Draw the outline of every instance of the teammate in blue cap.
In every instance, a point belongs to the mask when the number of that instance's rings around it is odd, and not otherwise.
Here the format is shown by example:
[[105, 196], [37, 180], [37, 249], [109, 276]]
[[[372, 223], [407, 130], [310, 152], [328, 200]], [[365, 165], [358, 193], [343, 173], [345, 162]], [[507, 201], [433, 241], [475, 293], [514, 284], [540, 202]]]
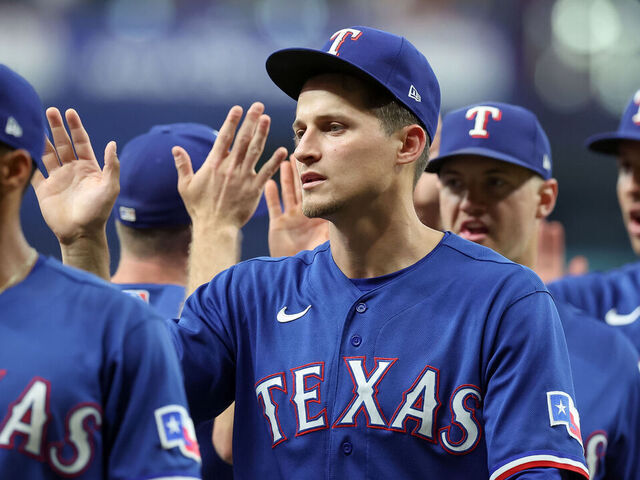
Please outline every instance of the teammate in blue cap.
[[[555, 297], [566, 301], [613, 326], [617, 327], [630, 338], [640, 352], [640, 263], [634, 263], [608, 272], [594, 272], [583, 276], [567, 277], [553, 283], [549, 287]], [[640, 255], [640, 89], [631, 98], [619, 124], [617, 131], [594, 135], [585, 142], [590, 150], [618, 158], [618, 167], [617, 193], [623, 220], [628, 233], [631, 245], [636, 255]]]
[[[94, 180], [104, 175], [108, 193], [118, 169], [114, 143], [108, 146], [106, 171], [101, 172], [76, 113], [70, 110], [68, 117], [74, 143], [56, 127], [51, 132], [60, 148], [56, 149], [46, 140], [43, 109], [35, 90], [24, 79], [4, 65], [0, 67], [0, 284], [0, 477], [6, 479], [42, 480], [69, 477], [87, 479], [143, 478], [148, 479], [174, 478], [191, 479], [200, 478], [199, 454], [192, 422], [187, 411], [179, 364], [162, 320], [137, 301], [126, 297], [93, 276], [62, 266], [56, 261], [39, 255], [28, 245], [21, 230], [19, 212], [22, 196], [37, 165], [62, 181], [69, 169], [84, 168], [100, 173]], [[36, 170], [33, 183], [46, 193], [46, 179]], [[77, 219], [82, 206], [59, 214]], [[66, 191], [48, 191], [50, 201]], [[105, 193], [95, 182], [94, 193]]]
[[[111, 279], [121, 290], [146, 302], [159, 312], [163, 318], [172, 319], [179, 316], [185, 297], [188, 251], [191, 238], [190, 219], [177, 190], [177, 175], [171, 150], [176, 145], [183, 147], [190, 153], [196, 171], [204, 162], [216, 139], [217, 131], [206, 125], [191, 123], [177, 123], [153, 126], [149, 131], [130, 140], [123, 148], [119, 156], [120, 164], [120, 192], [115, 202], [116, 228], [121, 252], [117, 268]], [[196, 434], [202, 458], [202, 480], [232, 478], [232, 468], [222, 461], [214, 451], [212, 444], [212, 420], [196, 424]]]
[[[573, 401], [573, 390], [564, 335], [551, 298], [536, 275], [483, 247], [425, 227], [417, 217], [412, 200], [413, 188], [426, 163], [428, 145], [436, 130], [440, 99], [437, 80], [424, 56], [404, 38], [366, 27], [352, 27], [335, 32], [322, 49], [288, 49], [274, 53], [267, 61], [267, 71], [276, 84], [298, 101], [294, 127], [296, 167], [302, 183], [302, 207], [306, 215], [330, 220], [330, 242], [288, 258], [256, 259], [234, 266], [201, 287], [186, 301], [180, 321], [171, 326], [182, 362], [190, 405], [195, 418], [206, 418], [224, 409], [235, 397], [234, 472], [238, 478], [464, 478], [518, 479], [587, 477]], [[208, 243], [205, 226], [217, 223], [202, 169], [191, 177], [187, 154], [175, 148], [180, 192], [192, 217], [194, 232], [190, 262], [206, 263], [206, 256], [198, 254]], [[216, 146], [223, 153], [228, 147], [222, 127]], [[565, 407], [551, 422], [549, 405]], [[535, 374], [519, 374], [524, 365], [536, 365]]]
[[[546, 135], [533, 113], [523, 108], [507, 104], [490, 102], [471, 105], [450, 113], [444, 117], [440, 157], [429, 164], [428, 170], [439, 172], [441, 187], [440, 197], [441, 215], [445, 228], [493, 249], [526, 266], [533, 267], [536, 262], [538, 230], [543, 219], [554, 209], [557, 196], [557, 182], [552, 176], [552, 157]], [[556, 302], [567, 340], [586, 459], [591, 480], [609, 478], [640, 479], [640, 408], [640, 373], [636, 367], [637, 355], [631, 343], [620, 333], [566, 304]], [[559, 413], [554, 400], [549, 407], [551, 423], [555, 422]], [[520, 375], [536, 375], [523, 366]], [[559, 364], [553, 368], [566, 369], [569, 365]], [[478, 114], [482, 120], [481, 128], [478, 128]]]

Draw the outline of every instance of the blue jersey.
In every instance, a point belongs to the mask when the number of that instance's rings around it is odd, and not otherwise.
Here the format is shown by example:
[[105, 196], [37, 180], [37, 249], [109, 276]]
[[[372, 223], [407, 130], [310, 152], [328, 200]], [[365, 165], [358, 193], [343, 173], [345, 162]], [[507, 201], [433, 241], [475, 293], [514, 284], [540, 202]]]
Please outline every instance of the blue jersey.
[[587, 317], [584, 313], [565, 303], [555, 302], [566, 334], [576, 396], [576, 405], [579, 410], [586, 458], [591, 480], [610, 479], [640, 479], [640, 408], [640, 372], [637, 367], [637, 354], [631, 342], [619, 332], [594, 319]]
[[548, 287], [555, 298], [573, 305], [591, 316], [604, 321], [608, 324], [619, 328], [621, 332], [628, 336], [636, 348], [640, 353], [640, 297], [640, 263], [634, 263], [623, 267], [605, 272], [595, 272], [580, 276], [569, 276], [552, 283]]
[[[165, 319], [173, 319], [179, 316], [185, 297], [185, 288], [179, 285], [169, 284], [112, 284], [122, 291], [149, 304]], [[213, 447], [212, 441], [213, 419], [196, 424], [196, 436], [200, 449], [202, 464], [202, 480], [227, 480], [233, 478], [231, 466], [226, 463], [218, 456]]]
[[[237, 478], [352, 478], [431, 478], [454, 479], [559, 478], [558, 469], [578, 478], [587, 477], [564, 332], [551, 297], [535, 274], [488, 249], [447, 233], [437, 247], [415, 265], [385, 277], [357, 283], [347, 278], [333, 261], [329, 243], [291, 258], [255, 259], [236, 265], [197, 290], [186, 302], [181, 319], [171, 325], [185, 375], [185, 383], [192, 413], [197, 420], [215, 415], [235, 399], [234, 450], [251, 452], [233, 467]], [[528, 475], [522, 471], [546, 466], [555, 469]]]
[[41, 256], [25, 280], [0, 295], [0, 479], [40, 480], [67, 477], [86, 479], [200, 479], [199, 455], [192, 422], [187, 412], [181, 371], [169, 336], [161, 320], [137, 301], [124, 297], [116, 290], [91, 275], [61, 265], [56, 261]]

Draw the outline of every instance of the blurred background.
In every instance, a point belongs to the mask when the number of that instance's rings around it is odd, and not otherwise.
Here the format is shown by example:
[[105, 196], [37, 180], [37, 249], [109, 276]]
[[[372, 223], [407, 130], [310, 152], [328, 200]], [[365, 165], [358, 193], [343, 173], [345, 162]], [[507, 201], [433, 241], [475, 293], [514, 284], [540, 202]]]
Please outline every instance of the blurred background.
[[[271, 83], [263, 66], [268, 55], [276, 49], [297, 46], [320, 47], [331, 33], [346, 26], [367, 25], [405, 36], [427, 56], [441, 82], [444, 113], [472, 102], [491, 100], [517, 103], [536, 112], [552, 143], [555, 175], [560, 184], [559, 203], [551, 219], [560, 220], [566, 228], [568, 255], [585, 254], [594, 270], [608, 268], [633, 260], [615, 196], [616, 160], [589, 153], [582, 144], [591, 133], [614, 130], [627, 101], [640, 85], [640, 3], [636, 0], [157, 0], [0, 0], [0, 60], [31, 80], [47, 106], [78, 109], [99, 158], [108, 140], [115, 139], [121, 147], [131, 138], [160, 123], [192, 121], [219, 127], [231, 105], [261, 100], [274, 121], [264, 160], [281, 144], [290, 148], [295, 103]], [[35, 197], [30, 190], [24, 205], [23, 217], [27, 239], [42, 252], [59, 257], [57, 243], [42, 221]], [[243, 257], [269, 254], [266, 243], [267, 217], [256, 218], [245, 228]], [[118, 257], [112, 221], [109, 226], [113, 266]]]

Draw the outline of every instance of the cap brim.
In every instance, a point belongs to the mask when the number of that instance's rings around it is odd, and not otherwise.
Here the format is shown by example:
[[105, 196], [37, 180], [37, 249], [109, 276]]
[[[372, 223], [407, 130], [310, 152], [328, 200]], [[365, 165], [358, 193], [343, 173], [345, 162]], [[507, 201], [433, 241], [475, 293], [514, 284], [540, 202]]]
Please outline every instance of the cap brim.
[[266, 69], [272, 81], [288, 95], [296, 100], [306, 81], [315, 76], [323, 74], [338, 73], [348, 74], [371, 80], [387, 90], [382, 81], [358, 67], [338, 56], [321, 51], [310, 49], [296, 48], [277, 51], [268, 57], [266, 64]]
[[446, 161], [465, 155], [475, 155], [491, 159], [502, 161], [520, 166], [529, 170], [539, 175], [542, 173], [534, 169], [528, 164], [512, 156], [508, 155], [488, 149], [480, 148], [466, 148], [453, 151], [444, 155], [439, 156], [428, 162], [425, 171], [432, 173], [438, 173], [441, 168]]
[[587, 138], [584, 145], [589, 149], [595, 152], [612, 155], [617, 155], [620, 142], [623, 141], [633, 141], [640, 142], [640, 135], [635, 136], [630, 134], [625, 134], [617, 132], [606, 132], [608, 133], [597, 134]]

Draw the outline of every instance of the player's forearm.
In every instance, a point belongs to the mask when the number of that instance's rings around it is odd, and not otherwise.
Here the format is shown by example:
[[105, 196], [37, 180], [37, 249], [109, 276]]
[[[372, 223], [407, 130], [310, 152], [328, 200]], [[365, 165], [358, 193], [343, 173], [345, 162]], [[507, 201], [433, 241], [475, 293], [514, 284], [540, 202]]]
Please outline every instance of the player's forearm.
[[77, 239], [70, 243], [60, 243], [62, 258], [64, 264], [78, 268], [94, 274], [109, 282], [110, 280], [110, 258], [107, 240], [105, 230], [92, 236], [85, 236]]
[[189, 256], [189, 267], [187, 287], [187, 296], [194, 292], [197, 287], [210, 281], [214, 276], [239, 262], [240, 258], [242, 233], [240, 227], [226, 224], [222, 225], [211, 222], [193, 222], [192, 241]]

